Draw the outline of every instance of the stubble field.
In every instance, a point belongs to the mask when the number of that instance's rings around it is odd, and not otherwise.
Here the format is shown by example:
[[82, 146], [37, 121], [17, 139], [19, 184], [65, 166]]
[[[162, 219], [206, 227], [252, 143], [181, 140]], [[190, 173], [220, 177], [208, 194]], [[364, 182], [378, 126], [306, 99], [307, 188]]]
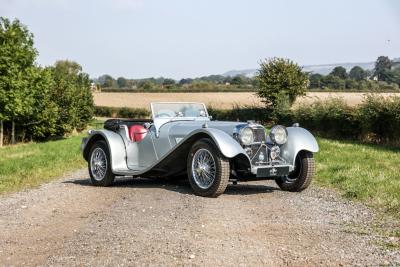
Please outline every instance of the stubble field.
[[[195, 102], [204, 102], [208, 107], [212, 107], [220, 109], [229, 109], [236, 105], [262, 105], [262, 103], [254, 93], [250, 92], [215, 92], [211, 93], [94, 93], [94, 97], [95, 105], [100, 106], [119, 107], [142, 108], [149, 108], [150, 102], [169, 102], [174, 101], [178, 102], [182, 101]], [[309, 92], [306, 96], [302, 97], [297, 100], [296, 104], [308, 104], [320, 100], [325, 100], [331, 98], [342, 98], [350, 105], [356, 105], [360, 104], [367, 93], [343, 92], [331, 92], [327, 93], [323, 92]], [[400, 93], [377, 93], [377, 94], [385, 97], [394, 96], [400, 96]]]

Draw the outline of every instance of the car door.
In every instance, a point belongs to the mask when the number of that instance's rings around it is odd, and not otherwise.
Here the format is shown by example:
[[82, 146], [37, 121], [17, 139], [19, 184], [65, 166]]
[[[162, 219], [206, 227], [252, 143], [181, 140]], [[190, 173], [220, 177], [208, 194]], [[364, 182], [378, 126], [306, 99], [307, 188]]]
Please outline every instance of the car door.
[[157, 157], [154, 146], [153, 142], [153, 138], [155, 135], [155, 128], [153, 125], [148, 131], [145, 137], [141, 141], [137, 142], [130, 140], [128, 141], [126, 146], [127, 156], [127, 165], [130, 170], [140, 171], [145, 169], [153, 165], [157, 161]]

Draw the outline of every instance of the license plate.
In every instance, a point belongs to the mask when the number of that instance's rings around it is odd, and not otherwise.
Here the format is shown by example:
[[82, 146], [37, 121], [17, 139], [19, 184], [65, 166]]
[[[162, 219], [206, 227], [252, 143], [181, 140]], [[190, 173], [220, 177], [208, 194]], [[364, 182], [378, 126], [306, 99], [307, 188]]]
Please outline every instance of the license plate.
[[275, 177], [284, 176], [289, 174], [289, 166], [273, 166], [269, 167], [257, 168], [257, 177]]

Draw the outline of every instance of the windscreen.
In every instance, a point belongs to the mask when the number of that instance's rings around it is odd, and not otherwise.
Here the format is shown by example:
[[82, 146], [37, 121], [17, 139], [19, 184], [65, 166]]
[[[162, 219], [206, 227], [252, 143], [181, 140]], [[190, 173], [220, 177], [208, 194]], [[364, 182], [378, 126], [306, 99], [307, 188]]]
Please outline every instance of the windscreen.
[[197, 117], [207, 117], [207, 113], [204, 104], [198, 103], [152, 103], [153, 118], [169, 118], [190, 117], [190, 118]]

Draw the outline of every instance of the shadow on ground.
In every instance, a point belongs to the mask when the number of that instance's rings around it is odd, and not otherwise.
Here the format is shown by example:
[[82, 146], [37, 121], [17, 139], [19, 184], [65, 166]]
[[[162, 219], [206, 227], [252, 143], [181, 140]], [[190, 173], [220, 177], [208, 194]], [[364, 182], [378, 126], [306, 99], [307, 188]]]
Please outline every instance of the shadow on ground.
[[[158, 188], [176, 192], [184, 194], [193, 194], [193, 192], [188, 181], [184, 180], [173, 181], [161, 179], [131, 178], [117, 178], [113, 186], [111, 187], [118, 187], [141, 188]], [[271, 193], [276, 190], [281, 190], [277, 187], [273, 187], [268, 185], [260, 184], [251, 184], [251, 182], [244, 182], [242, 183], [238, 183], [237, 185], [229, 184], [224, 194], [233, 195], [246, 195], [266, 193]], [[89, 178], [85, 179], [73, 179], [65, 181], [64, 183], [70, 183], [81, 186], [92, 186]], [[264, 181], [266, 183], [268, 182]]]

